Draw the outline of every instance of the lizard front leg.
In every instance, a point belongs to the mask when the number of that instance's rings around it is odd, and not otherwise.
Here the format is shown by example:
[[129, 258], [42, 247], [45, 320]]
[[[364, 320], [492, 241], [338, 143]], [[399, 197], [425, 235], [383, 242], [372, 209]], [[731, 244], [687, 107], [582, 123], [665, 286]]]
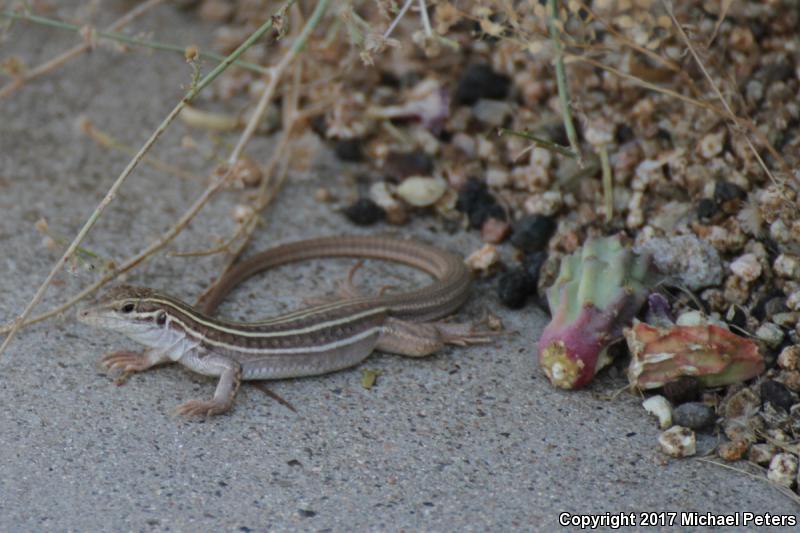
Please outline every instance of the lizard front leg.
[[192, 351], [181, 358], [179, 362], [193, 370], [209, 376], [218, 376], [219, 380], [213, 397], [210, 401], [194, 399], [186, 402], [179, 406], [176, 411], [178, 414], [190, 417], [201, 416], [211, 416], [223, 413], [229, 410], [232, 406], [241, 383], [242, 370], [240, 363], [231, 358], [215, 354], [199, 354]]
[[472, 324], [458, 323], [449, 323], [440, 321], [432, 322], [412, 322], [389, 317], [385, 322], [376, 346], [376, 350], [413, 357], [420, 357], [430, 355], [438, 351], [447, 344], [452, 344], [463, 346], [473, 344], [490, 342], [492, 337], [499, 333], [479, 328]]
[[122, 373], [117, 377], [115, 381], [118, 385], [124, 383], [130, 374], [144, 371], [161, 364], [172, 362], [165, 350], [148, 349], [142, 352], [131, 351], [127, 350], [117, 351], [107, 354], [101, 359], [100, 363], [106, 370], [111, 371], [119, 370]]

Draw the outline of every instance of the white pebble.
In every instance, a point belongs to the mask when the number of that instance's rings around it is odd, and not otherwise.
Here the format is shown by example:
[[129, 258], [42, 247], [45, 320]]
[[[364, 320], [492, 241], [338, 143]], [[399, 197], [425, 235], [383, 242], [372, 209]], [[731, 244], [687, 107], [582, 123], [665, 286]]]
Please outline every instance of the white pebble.
[[539, 214], [549, 216], [555, 215], [559, 211], [563, 205], [563, 199], [561, 191], [547, 191], [541, 194], [534, 194], [528, 197], [524, 203], [523, 207], [527, 214]]
[[756, 337], [766, 343], [770, 348], [776, 348], [783, 341], [784, 335], [783, 330], [775, 324], [770, 322], [765, 322], [756, 330], [755, 335]]
[[706, 159], [710, 159], [720, 154], [722, 151], [724, 144], [725, 132], [724, 130], [718, 133], [711, 133], [706, 135], [700, 140], [699, 149], [700, 154]]
[[421, 207], [429, 206], [435, 203], [445, 193], [447, 186], [443, 180], [435, 178], [416, 176], [412, 176], [403, 181], [397, 188], [397, 195], [409, 204], [414, 206]]
[[693, 456], [696, 452], [696, 440], [695, 433], [688, 428], [680, 426], [673, 426], [673, 427], [661, 433], [658, 440], [662, 451], [671, 456], [677, 458]]
[[788, 453], [779, 453], [774, 456], [770, 462], [769, 469], [767, 475], [768, 479], [775, 483], [786, 487], [790, 487], [794, 484], [798, 471], [798, 459], [795, 455]]
[[467, 267], [474, 271], [486, 272], [486, 271], [499, 260], [500, 255], [496, 247], [491, 244], [485, 244], [485, 245], [468, 256], [465, 260]]
[[745, 280], [749, 282], [753, 282], [761, 275], [762, 269], [760, 264], [755, 254], [751, 253], [747, 253], [738, 257], [731, 263], [730, 268], [733, 273]]
[[643, 408], [650, 414], [655, 416], [659, 422], [659, 428], [663, 430], [671, 426], [672, 424], [672, 410], [669, 402], [665, 397], [658, 395], [647, 398], [642, 404]]
[[793, 279], [800, 279], [800, 257], [788, 254], [779, 254], [774, 262], [773, 267], [776, 274], [784, 278]]

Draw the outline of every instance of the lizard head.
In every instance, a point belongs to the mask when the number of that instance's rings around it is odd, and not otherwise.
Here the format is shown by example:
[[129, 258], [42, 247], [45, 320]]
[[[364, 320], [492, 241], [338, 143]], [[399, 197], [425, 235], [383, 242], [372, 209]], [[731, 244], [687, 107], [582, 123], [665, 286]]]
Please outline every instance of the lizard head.
[[130, 336], [140, 332], [163, 329], [166, 324], [166, 318], [165, 303], [171, 301], [171, 298], [151, 289], [146, 288], [123, 285], [112, 288], [93, 304], [79, 310], [77, 316], [78, 320], [89, 325], [121, 332]]

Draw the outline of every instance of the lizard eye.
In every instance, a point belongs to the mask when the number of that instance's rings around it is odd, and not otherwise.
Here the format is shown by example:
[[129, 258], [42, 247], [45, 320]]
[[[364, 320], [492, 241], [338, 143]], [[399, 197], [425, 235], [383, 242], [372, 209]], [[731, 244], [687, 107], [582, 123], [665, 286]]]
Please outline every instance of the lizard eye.
[[162, 311], [157, 314], [156, 319], [156, 323], [159, 325], [164, 325], [166, 322], [167, 317], [165, 312]]
[[124, 313], [131, 313], [134, 309], [134, 303], [130, 302], [128, 302], [121, 307], [121, 312]]

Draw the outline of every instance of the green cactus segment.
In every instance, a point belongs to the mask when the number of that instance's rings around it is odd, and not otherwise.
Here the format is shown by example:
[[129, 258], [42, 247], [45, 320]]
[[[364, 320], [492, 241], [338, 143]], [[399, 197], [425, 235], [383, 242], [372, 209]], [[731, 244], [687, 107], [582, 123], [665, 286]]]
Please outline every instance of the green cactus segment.
[[552, 317], [539, 342], [539, 358], [541, 366], [553, 385], [567, 389], [578, 388], [588, 383], [598, 371], [611, 361], [606, 352], [608, 345], [621, 337], [623, 327], [629, 324], [642, 305], [650, 288], [656, 279], [649, 257], [638, 257], [624, 244], [620, 235], [609, 237], [589, 239], [581, 249], [563, 259], [557, 280], [546, 292]]
[[632, 355], [632, 360], [628, 370], [629, 383], [640, 389], [651, 389], [660, 387], [683, 376], [695, 376], [705, 387], [715, 387], [741, 382], [761, 374], [765, 369], [764, 359], [754, 342], [715, 325], [689, 326], [674, 325], [667, 328], [658, 328], [637, 321], [633, 327], [625, 330], [625, 337]]

